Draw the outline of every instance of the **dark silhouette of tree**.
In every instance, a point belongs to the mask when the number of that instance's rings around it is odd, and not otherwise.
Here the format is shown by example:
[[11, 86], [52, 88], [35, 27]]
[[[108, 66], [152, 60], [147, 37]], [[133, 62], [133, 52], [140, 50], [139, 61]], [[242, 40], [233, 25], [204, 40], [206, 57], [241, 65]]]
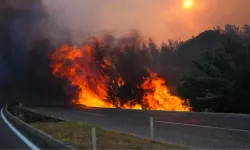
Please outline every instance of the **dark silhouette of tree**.
[[228, 35], [228, 39], [215, 49], [206, 52], [197, 60], [193, 62], [196, 69], [188, 73], [183, 74], [180, 85], [178, 89], [180, 95], [184, 98], [190, 99], [191, 105], [193, 106], [194, 110], [201, 111], [207, 108], [211, 109], [217, 112], [227, 112], [246, 113], [250, 113], [249, 109], [250, 107], [249, 94], [250, 86], [245, 83], [249, 83], [249, 67], [250, 69], [248, 54], [250, 52], [249, 47], [237, 38], [233, 37], [229, 34], [224, 35]]
[[218, 43], [220, 43], [222, 39], [222, 36], [219, 31], [212, 30], [208, 30], [201, 33], [197, 36], [183, 43], [178, 49], [178, 53], [180, 61], [181, 69], [182, 67], [183, 71], [187, 71], [194, 68], [193, 67], [192, 61], [198, 58], [204, 52], [208, 50], [212, 49], [216, 47]]
[[150, 67], [154, 68], [158, 66], [159, 65], [160, 57], [160, 52], [158, 48], [157, 49], [157, 44], [155, 43], [154, 42], [151, 38], [148, 43], [148, 46], [149, 54], [151, 62], [150, 62], [152, 66]]

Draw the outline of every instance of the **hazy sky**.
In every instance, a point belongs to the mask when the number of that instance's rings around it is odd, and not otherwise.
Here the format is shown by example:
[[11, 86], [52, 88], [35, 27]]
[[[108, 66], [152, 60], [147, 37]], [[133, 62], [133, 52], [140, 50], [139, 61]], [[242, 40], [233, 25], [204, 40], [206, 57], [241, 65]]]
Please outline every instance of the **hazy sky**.
[[184, 40], [206, 29], [210, 29], [217, 25], [224, 25], [228, 23], [239, 25], [247, 23], [250, 23], [250, 0], [193, 0], [193, 7], [188, 9], [183, 8], [183, 0], [44, 0], [44, 3], [48, 9], [55, 17], [59, 25], [64, 26], [69, 26], [72, 32], [75, 31], [90, 32], [94, 34], [94, 32], [105, 30], [111, 30], [120, 33], [128, 32], [131, 29], [137, 29], [141, 31], [142, 35], [152, 37], [157, 40], [163, 41], [169, 38], [180, 38]]

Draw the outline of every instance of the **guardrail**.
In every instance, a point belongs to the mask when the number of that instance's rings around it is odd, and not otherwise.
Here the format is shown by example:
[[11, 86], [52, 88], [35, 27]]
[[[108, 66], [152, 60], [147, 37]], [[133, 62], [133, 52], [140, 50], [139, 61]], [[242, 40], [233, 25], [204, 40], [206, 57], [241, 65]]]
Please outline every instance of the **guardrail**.
[[22, 129], [23, 132], [30, 134], [32, 134], [32, 137], [36, 138], [39, 141], [43, 141], [43, 143], [44, 143], [50, 147], [50, 149], [66, 149], [70, 150], [74, 149], [73, 147], [66, 145], [57, 140], [54, 139], [49, 135], [40, 130], [33, 127], [27, 123], [21, 120], [15, 116], [10, 113], [7, 109], [7, 106], [5, 106], [3, 110], [3, 113], [5, 117], [6, 117], [8, 121], [12, 123], [12, 125], [16, 128]]
[[[150, 138], [146, 137], [142, 137], [134, 134], [125, 133], [128, 134], [134, 136], [140, 137], [146, 139], [154, 140], [155, 136], [154, 138], [154, 121], [153, 117], [150, 117], [149, 120], [149, 128]], [[23, 109], [34, 113], [39, 114], [52, 118], [56, 118], [62, 120], [71, 122], [69, 121], [72, 121], [66, 118], [62, 118], [57, 116], [54, 116], [50, 114], [43, 113], [43, 114], [34, 110], [30, 109], [27, 107], [22, 107]], [[92, 145], [92, 150], [96, 150], [97, 144], [96, 130], [94, 127], [91, 129]], [[108, 130], [110, 130], [109, 128]]]

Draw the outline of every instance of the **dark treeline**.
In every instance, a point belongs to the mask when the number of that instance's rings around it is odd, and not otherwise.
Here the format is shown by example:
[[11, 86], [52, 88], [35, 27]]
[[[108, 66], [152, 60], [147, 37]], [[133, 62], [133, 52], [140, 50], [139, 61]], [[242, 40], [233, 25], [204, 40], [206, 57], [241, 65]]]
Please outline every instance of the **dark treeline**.
[[198, 111], [207, 110], [218, 112], [248, 113], [250, 113], [250, 93], [250, 88], [249, 84], [250, 80], [250, 60], [249, 56], [250, 48], [250, 25], [245, 25], [241, 28], [231, 25], [227, 25], [222, 29], [218, 27], [214, 30], [203, 32], [198, 36], [184, 43], [187, 49], [179, 49], [180, 58], [183, 69], [188, 70], [182, 76], [178, 90], [179, 94], [184, 98], [190, 99], [191, 104], [194, 110]]
[[249, 55], [250, 51], [250, 26], [246, 25], [239, 27], [228, 24], [223, 28], [218, 27], [211, 30], [207, 30], [192, 38], [184, 42], [180, 41], [171, 40], [167, 43], [163, 43], [160, 48], [156, 51], [154, 46], [150, 47], [151, 56], [153, 56], [154, 67], [160, 75], [164, 77], [173, 92], [185, 99], [189, 99], [192, 107], [194, 111], [207, 111], [222, 112], [245, 113], [250, 113], [250, 84], [249, 86], [250, 78], [250, 59]]
[[250, 80], [250, 60], [249, 56], [250, 50], [250, 26], [246, 25], [239, 27], [229, 24], [222, 28], [218, 27], [213, 30], [208, 30], [201, 33], [197, 36], [190, 39], [184, 42], [177, 40], [170, 40], [166, 43], [164, 43], [158, 48], [151, 40], [148, 45], [151, 62], [151, 68], [161, 76], [165, 78], [168, 85], [173, 93], [178, 95], [185, 99], [189, 99], [192, 107], [194, 111], [207, 111], [222, 112], [245, 113], [250, 113], [250, 88], [249, 84]]
[[124, 78], [126, 82], [122, 87], [118, 87], [117, 83], [110, 83], [111, 88], [109, 88], [108, 95], [109, 100], [113, 103], [117, 103], [116, 97], [120, 98], [118, 101], [122, 104], [134, 99], [132, 105], [136, 103], [140, 103], [141, 97], [146, 92], [137, 87], [143, 82], [143, 77], [149, 76], [147, 69], [156, 72], [165, 79], [168, 86], [173, 94], [177, 94], [184, 99], [189, 99], [192, 107], [194, 111], [234, 112], [241, 113], [249, 113], [250, 104], [249, 97], [249, 62], [250, 27], [248, 24], [241, 27], [229, 24], [222, 28], [218, 27], [213, 30], [207, 30], [192, 38], [186, 41], [175, 40], [171, 40], [158, 46], [152, 39], [145, 43], [140, 38], [139, 33], [133, 32], [128, 36], [123, 36], [115, 46], [111, 42], [116, 40], [109, 35], [104, 41], [104, 45], [99, 46], [100, 50], [105, 57], [110, 57], [116, 60], [111, 60], [115, 66], [115, 71]]
[[[125, 45], [122, 51], [119, 48], [115, 49], [115, 54], [120, 53], [117, 58], [118, 61], [113, 61], [117, 69], [116, 71], [124, 77], [127, 82], [120, 93], [122, 93], [127, 96], [127, 99], [136, 99], [140, 104], [140, 93], [141, 89], [137, 89], [135, 85], [140, 85], [142, 81], [142, 77], [148, 76], [147, 68], [157, 73], [166, 80], [167, 87], [170, 87], [172, 93], [177, 94], [184, 99], [189, 99], [192, 107], [194, 111], [234, 112], [239, 113], [249, 113], [250, 104], [249, 97], [250, 88], [249, 84], [250, 78], [250, 60], [249, 56], [250, 32], [250, 26], [246, 25], [239, 27], [229, 24], [222, 28], [218, 27], [213, 30], [207, 30], [192, 38], [184, 42], [179, 40], [170, 40], [167, 42], [160, 45], [156, 45], [153, 40], [149, 40], [146, 44], [141, 41], [137, 33], [132, 36], [127, 36], [125, 42], [123, 40], [117, 45]], [[109, 90], [110, 98], [113, 103], [112, 96], [116, 98], [114, 87]], [[131, 94], [128, 89], [132, 89], [132, 91], [137, 91], [135, 95]], [[126, 98], [122, 98], [122, 96], [118, 94], [122, 101], [126, 102]], [[105, 47], [103, 51], [108, 51]], [[111, 85], [116, 87], [118, 85]]]

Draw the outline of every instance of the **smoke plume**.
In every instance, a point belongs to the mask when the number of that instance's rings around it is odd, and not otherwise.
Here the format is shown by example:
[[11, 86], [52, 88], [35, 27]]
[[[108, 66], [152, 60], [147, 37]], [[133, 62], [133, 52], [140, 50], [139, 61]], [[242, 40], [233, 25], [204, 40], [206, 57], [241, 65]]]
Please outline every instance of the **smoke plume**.
[[[76, 40], [84, 38], [79, 35], [79, 30], [86, 35], [92, 35], [104, 31], [112, 31], [118, 34], [122, 34], [132, 29], [137, 29], [146, 37], [151, 37], [157, 41], [157, 43], [168, 40], [169, 38], [174, 39], [180, 39], [185, 40], [205, 30], [210, 29], [218, 25], [223, 26], [226, 24], [232, 24], [241, 25], [250, 23], [250, 19], [246, 17], [250, 15], [250, 11], [248, 8], [250, 4], [250, 1], [246, 0], [194, 0], [194, 6], [190, 9], [183, 9], [183, 0], [125, 0], [127, 1], [119, 0], [104, 0], [106, 1], [98, 0], [76, 0], [72, 1], [64, 0], [43, 0], [50, 13], [54, 16], [60, 25], [65, 25], [70, 28], [70, 32]], [[60, 13], [56, 10], [60, 10]]]
[[[48, 67], [47, 56], [51, 47], [50, 41], [56, 43], [54, 39], [59, 42], [61, 38], [54, 38], [53, 35], [58, 35], [58, 30], [52, 30], [56, 29], [56, 25], [49, 16], [41, 0], [1, 0], [0, 3], [0, 73], [0, 81], [1, 101], [35, 101], [35, 97], [26, 97], [27, 93], [34, 93], [34, 91], [40, 91], [40, 96], [44, 92], [46, 88], [43, 90], [36, 88], [38, 84], [52, 80], [53, 76], [45, 72], [49, 72]], [[65, 32], [60, 32], [61, 35]], [[66, 34], [61, 37], [66, 37]], [[46, 76], [46, 81], [43, 77]]]

